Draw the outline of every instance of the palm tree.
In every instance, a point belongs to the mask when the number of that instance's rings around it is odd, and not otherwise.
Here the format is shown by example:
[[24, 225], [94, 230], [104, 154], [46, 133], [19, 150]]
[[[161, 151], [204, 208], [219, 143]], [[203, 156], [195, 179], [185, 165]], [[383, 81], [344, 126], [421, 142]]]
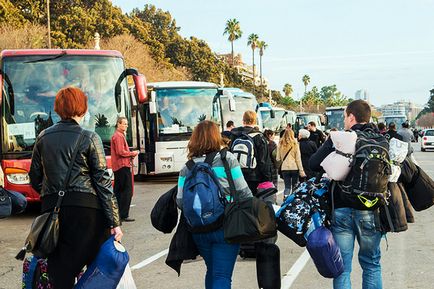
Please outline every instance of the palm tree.
[[231, 51], [232, 63], [232, 67], [234, 64], [234, 53], [233, 42], [238, 39], [241, 38], [242, 34], [240, 27], [239, 21], [234, 18], [235, 19], [231, 19], [227, 20], [225, 29], [223, 35], [227, 34], [228, 35], [228, 39], [231, 43]]
[[288, 83], [284, 85], [283, 90], [284, 93], [286, 97], [292, 96], [291, 95], [293, 92], [293, 88], [291, 84]]
[[262, 57], [264, 53], [264, 51], [268, 46], [268, 44], [264, 41], [258, 41], [257, 46], [259, 48], [260, 62], [260, 78], [261, 86], [263, 85], [262, 76]]
[[258, 44], [258, 40], [259, 38], [257, 34], [256, 34], [253, 33], [248, 36], [248, 40], [247, 45], [251, 45], [250, 46], [252, 49], [252, 56], [253, 74], [253, 87], [255, 87], [255, 69], [254, 54], [256, 47], [257, 49]]
[[310, 77], [308, 75], [304, 75], [302, 79], [303, 82], [305, 87], [305, 95], [307, 91], [307, 86], [310, 82]]

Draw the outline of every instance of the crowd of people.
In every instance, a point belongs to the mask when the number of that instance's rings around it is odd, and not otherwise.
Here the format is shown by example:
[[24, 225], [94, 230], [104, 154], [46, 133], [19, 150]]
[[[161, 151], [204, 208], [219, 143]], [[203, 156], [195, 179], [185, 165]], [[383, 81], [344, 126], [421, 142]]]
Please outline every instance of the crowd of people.
[[[87, 97], [79, 88], [68, 87], [60, 90], [56, 96], [54, 109], [62, 120], [44, 131], [38, 136], [35, 144], [29, 173], [32, 186], [41, 195], [42, 211], [50, 211], [58, 204], [59, 191], [65, 190], [60, 213], [61, 227], [58, 246], [48, 257], [49, 272], [54, 288], [72, 288], [76, 277], [85, 265], [89, 265], [94, 260], [100, 246], [111, 234], [119, 241], [122, 237], [121, 222], [135, 221], [129, 214], [132, 188], [131, 161], [138, 153], [129, 151], [125, 136], [128, 125], [127, 118], [118, 118], [111, 144], [111, 157], [115, 180], [113, 191], [101, 140], [97, 134], [82, 129], [79, 124], [87, 110]], [[235, 128], [233, 122], [229, 121], [224, 132], [220, 133], [218, 125], [210, 121], [201, 121], [194, 130], [187, 148], [189, 161], [180, 171], [175, 201], [180, 209], [185, 208], [185, 183], [194, 164], [198, 162], [207, 162], [214, 172], [223, 192], [223, 198], [230, 201], [235, 197], [242, 200], [257, 196], [261, 188], [277, 187], [279, 174], [284, 183], [283, 194], [285, 199], [291, 195], [299, 183], [323, 173], [321, 162], [335, 150], [332, 140], [316, 127], [316, 122], [309, 122], [306, 128], [299, 130], [296, 135], [290, 123], [280, 134], [279, 142], [275, 143], [275, 132], [268, 130], [261, 132], [256, 125], [256, 112], [247, 110], [242, 117], [243, 126]], [[339, 187], [336, 192], [334, 219], [331, 224], [331, 231], [341, 251], [344, 265], [344, 273], [333, 280], [334, 288], [339, 289], [351, 288], [350, 277], [355, 238], [360, 245], [359, 260], [363, 270], [363, 288], [382, 288], [380, 243], [382, 234], [376, 230], [373, 210], [360, 206], [357, 197], [346, 194]], [[225, 239], [223, 228], [219, 226], [209, 231], [192, 231], [192, 239], [199, 253], [204, 259], [207, 269], [205, 280], [205, 289], [229, 289], [240, 244], [229, 244]], [[344, 112], [345, 130], [381, 132], [388, 141], [394, 138], [410, 143], [413, 135], [406, 122], [397, 132], [395, 124], [390, 123], [387, 132], [382, 125], [369, 124], [371, 113], [369, 104], [361, 100], [355, 100], [349, 104]], [[222, 148], [226, 148], [225, 157], [227, 164], [222, 161]], [[78, 151], [76, 159], [72, 159], [74, 149]]]

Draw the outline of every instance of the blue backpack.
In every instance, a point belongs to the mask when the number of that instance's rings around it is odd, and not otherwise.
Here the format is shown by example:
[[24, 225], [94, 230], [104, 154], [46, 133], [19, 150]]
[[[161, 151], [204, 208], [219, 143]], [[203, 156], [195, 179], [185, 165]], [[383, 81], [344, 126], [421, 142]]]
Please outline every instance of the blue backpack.
[[223, 221], [225, 206], [225, 200], [217, 177], [212, 169], [212, 162], [217, 153], [216, 151], [207, 155], [204, 162], [196, 162], [189, 160], [186, 164], [189, 171], [186, 177], [183, 189], [183, 193], [182, 210], [185, 218], [190, 228], [191, 232], [200, 233], [215, 231], [223, 225]]

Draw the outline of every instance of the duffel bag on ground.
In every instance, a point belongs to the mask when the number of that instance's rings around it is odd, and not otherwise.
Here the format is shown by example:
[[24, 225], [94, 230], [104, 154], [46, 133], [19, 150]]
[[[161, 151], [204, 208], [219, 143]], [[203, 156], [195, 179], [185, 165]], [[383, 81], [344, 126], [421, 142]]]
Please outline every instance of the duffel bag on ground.
[[289, 195], [276, 214], [277, 229], [286, 236], [302, 247], [306, 246], [307, 232], [311, 226], [313, 213], [318, 212], [320, 215], [323, 223], [325, 221], [327, 206], [326, 195], [330, 182], [328, 178], [323, 178], [319, 181], [314, 178], [312, 178], [303, 183], [295, 190], [293, 194]]

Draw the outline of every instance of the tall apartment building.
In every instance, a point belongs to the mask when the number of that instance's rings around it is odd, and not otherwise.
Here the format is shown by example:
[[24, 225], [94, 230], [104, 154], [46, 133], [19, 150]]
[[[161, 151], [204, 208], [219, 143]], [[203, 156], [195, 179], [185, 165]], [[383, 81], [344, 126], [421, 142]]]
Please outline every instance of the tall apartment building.
[[368, 91], [365, 89], [359, 89], [361, 90], [357, 90], [355, 94], [355, 99], [358, 100], [356, 99], [366, 100], [364, 101], [370, 102], [370, 97]]

